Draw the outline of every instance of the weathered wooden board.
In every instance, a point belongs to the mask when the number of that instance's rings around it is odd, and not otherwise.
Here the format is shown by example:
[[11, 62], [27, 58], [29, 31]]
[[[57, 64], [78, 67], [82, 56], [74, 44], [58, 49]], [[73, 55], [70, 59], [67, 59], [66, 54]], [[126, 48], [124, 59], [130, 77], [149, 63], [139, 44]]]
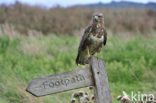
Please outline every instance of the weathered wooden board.
[[91, 57], [90, 64], [90, 68], [92, 69], [93, 73], [93, 75], [95, 83], [95, 91], [94, 89], [95, 100], [96, 102], [94, 103], [112, 103], [112, 101], [109, 87], [107, 73], [106, 74], [106, 69], [104, 63], [104, 61], [103, 60], [96, 57]]
[[64, 91], [74, 89], [83, 87], [90, 86], [94, 85], [92, 77], [92, 71], [91, 73], [90, 69], [79, 69], [77, 70], [76, 70], [64, 73], [61, 74], [48, 76], [40, 78], [33, 79], [29, 85], [26, 90], [27, 91], [36, 96], [41, 96], [53, 93], [61, 92]]

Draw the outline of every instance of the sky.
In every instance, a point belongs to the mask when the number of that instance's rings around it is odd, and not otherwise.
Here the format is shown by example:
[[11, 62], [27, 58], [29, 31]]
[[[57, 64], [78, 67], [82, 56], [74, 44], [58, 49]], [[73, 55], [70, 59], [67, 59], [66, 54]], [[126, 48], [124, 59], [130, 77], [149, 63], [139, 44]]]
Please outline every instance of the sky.
[[59, 5], [64, 7], [73, 6], [71, 5], [86, 4], [97, 3], [101, 2], [104, 3], [108, 3], [114, 1], [129, 1], [142, 3], [155, 2], [156, 2], [156, 0], [0, 0], [0, 4], [12, 4], [16, 2], [17, 1], [28, 4], [33, 5], [40, 5], [46, 7], [51, 7]]

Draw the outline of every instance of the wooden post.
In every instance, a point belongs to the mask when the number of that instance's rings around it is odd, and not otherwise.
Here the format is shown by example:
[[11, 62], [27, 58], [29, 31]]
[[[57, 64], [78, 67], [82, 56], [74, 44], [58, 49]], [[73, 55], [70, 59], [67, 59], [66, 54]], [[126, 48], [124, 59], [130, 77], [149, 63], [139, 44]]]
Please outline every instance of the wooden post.
[[39, 78], [33, 79], [28, 86], [26, 90], [27, 91], [32, 94], [36, 96], [42, 96], [65, 91], [74, 89], [79, 88], [90, 86], [94, 86], [95, 88], [94, 92], [95, 98], [96, 103], [112, 103], [110, 92], [106, 70], [103, 60], [93, 56], [90, 60], [90, 68], [82, 69], [78, 69], [73, 71], [67, 72], [60, 74], [47, 76]]
[[107, 73], [106, 74], [106, 69], [104, 63], [104, 61], [103, 60], [93, 56], [94, 57], [91, 57], [90, 63], [90, 67], [92, 70], [95, 83], [95, 87], [94, 91], [95, 99], [96, 103], [112, 103], [112, 101], [109, 87]]

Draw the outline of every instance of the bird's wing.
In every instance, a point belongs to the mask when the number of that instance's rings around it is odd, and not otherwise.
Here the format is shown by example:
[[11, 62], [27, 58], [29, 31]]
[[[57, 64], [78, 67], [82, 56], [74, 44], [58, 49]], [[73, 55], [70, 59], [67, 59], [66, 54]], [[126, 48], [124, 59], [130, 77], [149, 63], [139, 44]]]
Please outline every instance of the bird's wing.
[[89, 25], [85, 30], [79, 45], [78, 51], [82, 50], [84, 48], [86, 43], [85, 43], [87, 38], [89, 35], [91, 31], [91, 27], [93, 26]]
[[106, 45], [107, 39], [107, 32], [108, 31], [104, 30], [104, 37], [103, 44]]

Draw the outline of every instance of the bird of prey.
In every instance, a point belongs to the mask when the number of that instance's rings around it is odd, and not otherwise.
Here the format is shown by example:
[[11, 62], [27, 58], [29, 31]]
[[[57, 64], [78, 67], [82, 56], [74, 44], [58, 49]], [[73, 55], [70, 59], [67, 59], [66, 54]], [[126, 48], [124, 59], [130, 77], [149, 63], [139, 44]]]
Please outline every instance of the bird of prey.
[[77, 58], [76, 59], [76, 64], [79, 65], [77, 64], [83, 65], [88, 64], [90, 56], [95, 54], [96, 52], [100, 52], [100, 51], [102, 47], [102, 45], [106, 45], [107, 38], [107, 34], [106, 30], [104, 26], [104, 18], [102, 13], [95, 13], [97, 14], [93, 14], [92, 18], [92, 22], [91, 23], [85, 30], [79, 45]]

